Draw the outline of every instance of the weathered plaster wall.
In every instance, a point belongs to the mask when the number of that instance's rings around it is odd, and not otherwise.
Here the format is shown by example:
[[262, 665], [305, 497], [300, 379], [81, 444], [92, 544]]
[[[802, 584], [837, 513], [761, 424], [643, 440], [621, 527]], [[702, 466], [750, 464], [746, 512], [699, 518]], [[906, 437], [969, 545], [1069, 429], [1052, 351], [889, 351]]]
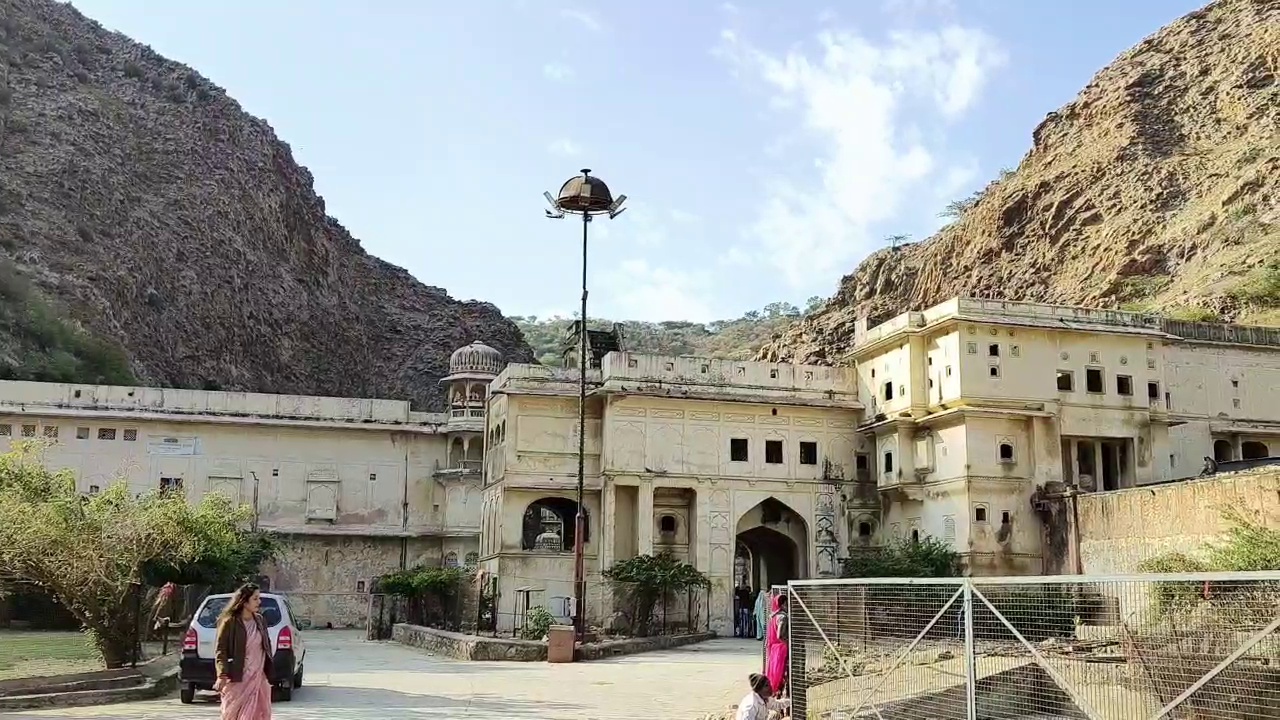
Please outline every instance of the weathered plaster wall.
[[[8, 426], [11, 436], [0, 436], [0, 450], [31, 425], [39, 438], [55, 432], [54, 444], [45, 452], [50, 467], [72, 471], [82, 492], [123, 479], [137, 492], [160, 489], [162, 477], [178, 479], [192, 502], [214, 491], [239, 503], [252, 504], [256, 495], [260, 527], [288, 532], [341, 528], [350, 533], [400, 532], [405, 525], [411, 531], [452, 530], [478, 532], [479, 489], [475, 484], [441, 485], [433, 476], [438, 463], [443, 464], [446, 450], [443, 436], [398, 431], [394, 429], [280, 427], [230, 423], [155, 421], [143, 415], [122, 419], [87, 416], [68, 418], [45, 415], [0, 415], [0, 433]], [[308, 506], [316, 504], [315, 485], [330, 486], [337, 505], [334, 520], [308, 521]]]
[[1134, 573], [1143, 560], [1168, 552], [1194, 553], [1221, 537], [1229, 527], [1222, 517], [1222, 508], [1232, 507], [1243, 510], [1257, 510], [1275, 526], [1280, 526], [1280, 471], [1258, 471], [1150, 487], [1078, 496], [1079, 544], [1084, 574], [1093, 575]]

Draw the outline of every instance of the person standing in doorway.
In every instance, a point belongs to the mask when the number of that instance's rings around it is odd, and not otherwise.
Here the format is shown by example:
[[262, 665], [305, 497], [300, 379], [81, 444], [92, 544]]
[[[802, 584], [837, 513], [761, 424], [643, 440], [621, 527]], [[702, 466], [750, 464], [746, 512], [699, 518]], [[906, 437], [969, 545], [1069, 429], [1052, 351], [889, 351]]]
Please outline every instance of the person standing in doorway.
[[754, 603], [754, 635], [756, 640], [761, 641], [764, 639], [767, 625], [766, 607], [767, 599], [769, 594], [767, 590], [762, 588], [756, 592]]
[[750, 587], [744, 583], [735, 589], [735, 604], [736, 608], [735, 619], [735, 636], [742, 638], [750, 637], [750, 621], [752, 610], [752, 593]]
[[237, 590], [218, 620], [215, 657], [218, 679], [213, 689], [221, 695], [221, 720], [271, 720], [271, 688], [269, 680], [272, 661], [271, 644], [265, 620], [259, 612], [261, 600], [258, 585], [246, 584]]

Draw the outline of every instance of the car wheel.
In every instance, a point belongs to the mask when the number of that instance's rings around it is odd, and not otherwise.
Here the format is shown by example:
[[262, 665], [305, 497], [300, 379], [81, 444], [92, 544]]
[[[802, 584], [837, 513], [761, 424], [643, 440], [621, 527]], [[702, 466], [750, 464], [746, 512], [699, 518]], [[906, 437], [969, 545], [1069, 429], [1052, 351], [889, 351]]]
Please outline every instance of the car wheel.
[[294, 688], [298, 688], [302, 687], [303, 683], [303, 668], [299, 667], [296, 674], [294, 676], [292, 682]]
[[180, 687], [180, 702], [184, 704], [193, 704], [196, 690], [196, 686], [193, 684], [186, 684]]
[[291, 683], [287, 682], [278, 687], [279, 699], [284, 702], [292, 701], [292, 691], [293, 689]]

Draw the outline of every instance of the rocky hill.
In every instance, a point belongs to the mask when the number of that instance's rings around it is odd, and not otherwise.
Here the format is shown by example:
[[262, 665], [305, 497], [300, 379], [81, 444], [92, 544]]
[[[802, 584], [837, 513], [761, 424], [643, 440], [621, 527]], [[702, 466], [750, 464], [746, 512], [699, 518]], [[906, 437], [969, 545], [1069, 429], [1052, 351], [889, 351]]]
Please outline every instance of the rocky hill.
[[1074, 101], [1049, 115], [1032, 133], [1032, 146], [1018, 167], [961, 204], [962, 212], [953, 223], [928, 240], [874, 253], [842, 281], [832, 301], [761, 350], [762, 359], [832, 360], [851, 347], [855, 319], [864, 315], [874, 322], [910, 309], [920, 309], [957, 295], [1134, 309], [1192, 319], [1218, 319], [1280, 325], [1280, 0], [1220, 0], [1177, 21], [1143, 41], [1096, 75]]
[[518, 362], [533, 357], [518, 328], [489, 303], [455, 301], [442, 289], [421, 284], [405, 271], [367, 254], [338, 221], [328, 215], [308, 173], [265, 121], [249, 115], [221, 89], [194, 71], [86, 18], [68, 4], [46, 0], [0, 0], [0, 377], [116, 382], [126, 379], [166, 386], [411, 399], [423, 410], [440, 407], [439, 380], [453, 348], [482, 339]]
[[[805, 311], [787, 302], [775, 302], [736, 318], [703, 323], [687, 321], [620, 321], [624, 328], [626, 347], [634, 351], [664, 355], [709, 357], [727, 359], [750, 359], [767, 343], [803, 315]], [[517, 324], [532, 347], [536, 358], [544, 364], [558, 366], [561, 362], [564, 340], [573, 322], [572, 318], [554, 317], [517, 316], [510, 318]], [[595, 328], [610, 329], [615, 321], [602, 319], [588, 322]], [[822, 299], [815, 297], [808, 301], [808, 309], [817, 307]]]

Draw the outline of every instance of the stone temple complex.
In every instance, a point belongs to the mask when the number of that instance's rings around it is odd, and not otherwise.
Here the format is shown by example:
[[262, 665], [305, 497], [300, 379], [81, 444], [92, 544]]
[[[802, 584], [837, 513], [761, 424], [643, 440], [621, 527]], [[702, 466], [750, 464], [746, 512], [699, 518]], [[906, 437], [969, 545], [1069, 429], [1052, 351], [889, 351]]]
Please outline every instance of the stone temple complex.
[[[833, 367], [649, 355], [628, 351], [622, 329], [589, 332], [584, 506], [588, 620], [602, 623], [613, 609], [600, 573], [620, 559], [669, 551], [711, 576], [710, 624], [721, 633], [731, 629], [731, 589], [741, 582], [755, 587], [838, 574], [843, 559], [865, 547], [929, 536], [955, 546], [973, 574], [1038, 574], [1045, 569], [1045, 537], [1036, 499], [1049, 487], [1101, 492], [1196, 477], [1208, 463], [1253, 462], [1280, 453], [1280, 329], [1169, 321], [1134, 313], [962, 298], [857, 329], [853, 353]], [[446, 413], [419, 413], [400, 401], [14, 382], [0, 382], [0, 436], [50, 439], [49, 463], [73, 471], [83, 492], [92, 493], [120, 476], [138, 489], [178, 489], [192, 498], [215, 491], [252, 506], [259, 526], [285, 535], [288, 549], [266, 573], [312, 624], [362, 624], [373, 578], [397, 568], [423, 564], [474, 566], [498, 580], [498, 623], [507, 630], [528, 604], [541, 604], [566, 621], [572, 610], [578, 444], [576, 328], [560, 367], [512, 363], [478, 340], [452, 355]]]

